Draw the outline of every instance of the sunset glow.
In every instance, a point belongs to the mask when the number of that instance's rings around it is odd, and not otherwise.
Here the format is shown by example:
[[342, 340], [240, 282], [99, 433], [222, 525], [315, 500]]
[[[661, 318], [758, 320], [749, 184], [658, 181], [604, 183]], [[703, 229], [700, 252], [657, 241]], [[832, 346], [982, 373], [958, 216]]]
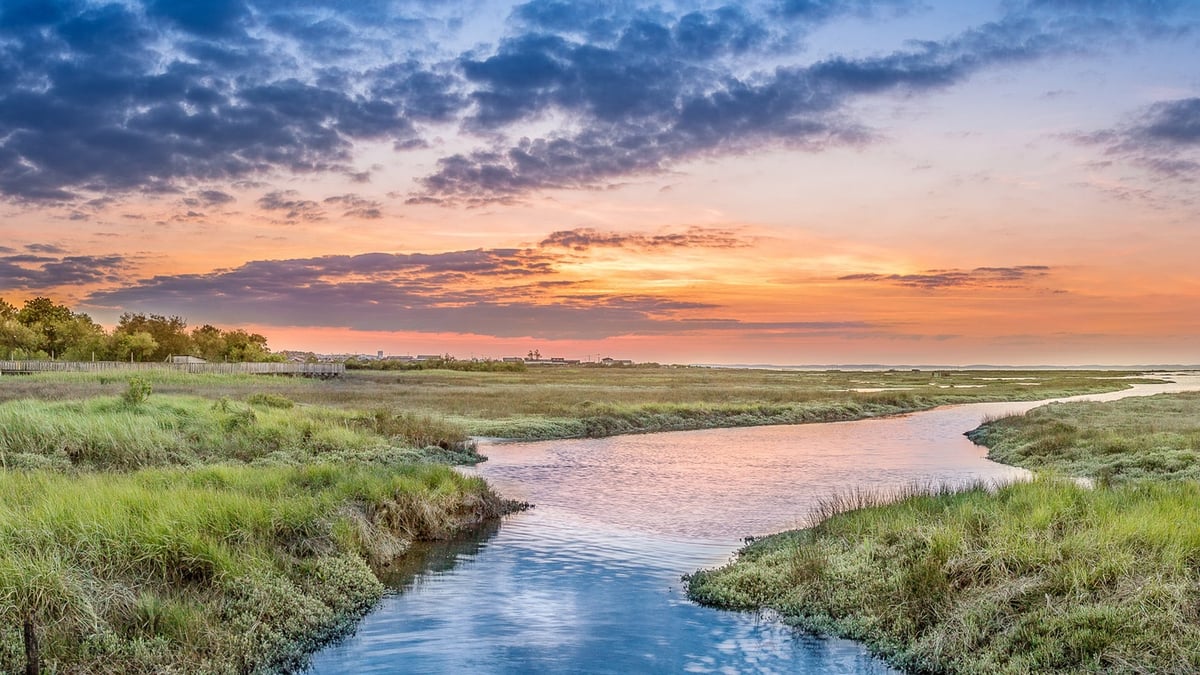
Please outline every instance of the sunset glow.
[[2, 3], [0, 21], [0, 296], [11, 303], [49, 295], [111, 327], [122, 312], [148, 312], [259, 332], [278, 350], [503, 357], [530, 351], [585, 360], [599, 356], [677, 363], [1147, 364], [1200, 362], [1200, 75], [1200, 4], [1189, 2], [1034, 0], [764, 0], [752, 2], [325, 2], [67, 0]]

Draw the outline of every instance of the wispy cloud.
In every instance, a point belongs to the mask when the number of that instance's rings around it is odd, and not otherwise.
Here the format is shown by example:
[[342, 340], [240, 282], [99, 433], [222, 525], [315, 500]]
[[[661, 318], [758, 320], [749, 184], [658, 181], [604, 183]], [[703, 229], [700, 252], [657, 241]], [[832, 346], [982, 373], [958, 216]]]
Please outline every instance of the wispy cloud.
[[1007, 287], [1046, 277], [1051, 272], [1050, 267], [1038, 265], [1025, 265], [1009, 267], [980, 267], [969, 270], [933, 270], [912, 274], [892, 274], [862, 273], [846, 275], [837, 278], [842, 281], [851, 281], [881, 283], [930, 290], [953, 288], [984, 288]]
[[706, 248], [727, 249], [749, 247], [752, 242], [733, 230], [698, 227], [691, 227], [681, 232], [653, 234], [634, 232], [603, 232], [593, 228], [578, 228], [553, 232], [540, 242], [538, 246], [566, 248], [581, 252], [594, 248], [620, 248], [643, 249], [670, 248]]

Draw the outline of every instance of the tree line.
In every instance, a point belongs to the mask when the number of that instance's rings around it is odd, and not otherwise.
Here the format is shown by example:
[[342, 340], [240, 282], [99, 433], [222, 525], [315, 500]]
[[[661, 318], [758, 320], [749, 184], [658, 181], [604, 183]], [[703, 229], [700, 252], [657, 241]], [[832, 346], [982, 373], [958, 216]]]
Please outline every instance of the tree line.
[[118, 325], [110, 332], [85, 313], [72, 311], [69, 307], [45, 297], [38, 297], [26, 301], [20, 310], [0, 297], [0, 358], [19, 360], [32, 359], [87, 360], [162, 361], [174, 355], [196, 356], [214, 362], [245, 362], [282, 361], [284, 357], [271, 353], [264, 336], [239, 329], [225, 330], [206, 324], [189, 330], [186, 321], [180, 317], [126, 312], [121, 315]]

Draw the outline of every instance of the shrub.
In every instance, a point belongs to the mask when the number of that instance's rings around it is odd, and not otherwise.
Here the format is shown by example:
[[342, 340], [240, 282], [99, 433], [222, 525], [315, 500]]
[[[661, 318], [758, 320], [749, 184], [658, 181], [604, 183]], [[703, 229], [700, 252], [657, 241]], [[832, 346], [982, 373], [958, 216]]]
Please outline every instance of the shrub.
[[281, 395], [266, 393], [255, 393], [246, 398], [248, 404], [280, 409], [290, 409], [294, 407], [295, 403], [290, 399]]
[[130, 406], [136, 406], [146, 401], [152, 391], [151, 383], [142, 377], [135, 376], [128, 379], [128, 386], [126, 390], [122, 395], [122, 399], [124, 403]]

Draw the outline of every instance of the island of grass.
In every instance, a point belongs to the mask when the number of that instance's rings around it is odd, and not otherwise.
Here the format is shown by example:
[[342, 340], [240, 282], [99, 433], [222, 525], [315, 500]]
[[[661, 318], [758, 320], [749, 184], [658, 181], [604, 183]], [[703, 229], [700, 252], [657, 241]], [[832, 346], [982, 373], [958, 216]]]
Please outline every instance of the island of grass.
[[[1039, 408], [1024, 416], [991, 421], [971, 434], [1005, 461], [1058, 472], [1004, 487], [886, 496], [857, 495], [827, 502], [811, 528], [774, 535], [750, 543], [729, 566], [696, 573], [687, 579], [689, 596], [703, 603], [731, 609], [769, 609], [801, 628], [858, 639], [899, 667], [913, 673], [1146, 672], [1200, 672], [1200, 517], [1200, 483], [1195, 481], [1195, 454], [1200, 448], [1200, 395], [1178, 394], [1100, 403], [1058, 404]], [[1093, 489], [1065, 476], [1095, 477]]]
[[415, 540], [446, 538], [517, 507], [498, 498], [481, 479], [467, 477], [438, 462], [480, 460], [461, 430], [439, 419], [405, 413], [359, 412], [295, 404], [275, 392], [240, 401], [149, 393], [148, 383], [133, 381], [123, 395], [64, 401], [18, 400], [0, 404], [0, 610], [0, 672], [23, 672], [31, 655], [47, 672], [137, 672], [222, 673], [275, 672], [297, 668], [319, 644], [347, 630], [385, 591], [380, 579]]

